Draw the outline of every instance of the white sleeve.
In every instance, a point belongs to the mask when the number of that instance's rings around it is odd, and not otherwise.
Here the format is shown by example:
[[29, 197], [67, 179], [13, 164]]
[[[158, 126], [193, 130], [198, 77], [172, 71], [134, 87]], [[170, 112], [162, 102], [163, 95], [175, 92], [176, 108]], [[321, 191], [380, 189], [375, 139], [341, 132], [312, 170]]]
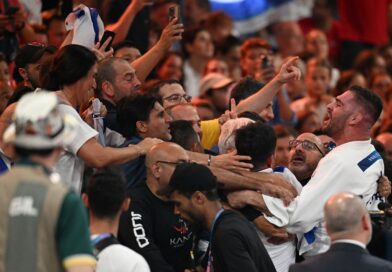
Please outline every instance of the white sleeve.
[[[286, 207], [283, 202], [283, 201], [277, 198], [271, 197], [263, 194], [263, 197], [268, 209], [274, 216], [264, 216], [269, 222], [279, 227], [286, 226], [289, 222], [290, 215], [295, 211], [296, 204], [294, 200], [290, 205]], [[302, 185], [298, 181], [292, 172], [288, 168], [284, 168], [283, 174], [287, 181], [295, 187], [299, 196], [300, 192], [301, 194], [302, 189]]]
[[64, 104], [60, 104], [59, 107], [59, 111], [64, 114], [69, 114], [73, 116], [77, 121], [76, 131], [76, 136], [73, 142], [65, 147], [65, 150], [75, 155], [76, 155], [81, 146], [90, 139], [94, 137], [98, 134], [98, 132], [92, 128], [85, 122], [82, 119], [75, 109], [74, 110], [71, 106]]
[[343, 157], [331, 156], [321, 160], [311, 179], [303, 189], [301, 193], [295, 200], [295, 211], [290, 215], [290, 219], [288, 227], [288, 231], [292, 233], [305, 233], [309, 231], [324, 219], [323, 206], [330, 196], [338, 192], [350, 192], [355, 193], [357, 187], [360, 191], [362, 187], [361, 182], [362, 180], [360, 170], [359, 168], [354, 167], [345, 161]]
[[145, 259], [141, 255], [126, 247], [118, 244], [107, 247], [99, 253], [97, 265], [96, 272], [106, 272], [110, 271], [113, 272], [150, 272], [150, 269]]

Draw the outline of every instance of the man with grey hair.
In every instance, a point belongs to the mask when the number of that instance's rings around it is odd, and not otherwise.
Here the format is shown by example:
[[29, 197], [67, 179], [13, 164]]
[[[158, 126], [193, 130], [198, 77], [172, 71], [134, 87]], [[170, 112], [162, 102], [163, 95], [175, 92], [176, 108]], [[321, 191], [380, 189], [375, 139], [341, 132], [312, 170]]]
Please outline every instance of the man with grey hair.
[[117, 120], [117, 111], [116, 106], [121, 99], [135, 93], [140, 90], [141, 83], [137, 76], [134, 68], [125, 60], [121, 58], [109, 58], [99, 63], [98, 69], [96, 77], [97, 87], [95, 91], [95, 94], [107, 108], [107, 114], [104, 119], [105, 126], [115, 131], [120, 132]]
[[364, 271], [368, 272], [377, 271], [392, 271], [392, 263], [371, 255], [367, 252], [366, 247], [370, 240], [372, 235], [372, 227], [370, 217], [362, 200], [357, 196], [353, 194], [340, 192], [333, 195], [328, 199], [324, 206], [324, 212], [327, 232], [332, 242], [331, 248], [325, 253], [290, 267], [290, 272], [302, 271], [300, 272], [313, 271], [333, 271], [337, 272], [344, 271], [355, 271], [359, 272]]
[[237, 118], [235, 119], [231, 119], [221, 126], [221, 131], [218, 143], [219, 151], [220, 154], [223, 154], [231, 152], [235, 150], [235, 132], [236, 130], [249, 124], [250, 123], [254, 123], [254, 121], [248, 118]]

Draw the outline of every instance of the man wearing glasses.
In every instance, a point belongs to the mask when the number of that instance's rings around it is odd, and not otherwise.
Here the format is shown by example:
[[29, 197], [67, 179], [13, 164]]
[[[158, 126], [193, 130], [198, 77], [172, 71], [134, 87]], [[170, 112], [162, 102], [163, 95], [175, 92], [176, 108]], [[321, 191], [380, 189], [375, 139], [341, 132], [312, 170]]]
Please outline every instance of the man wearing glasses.
[[[286, 218], [288, 232], [297, 234], [299, 238], [303, 235], [299, 250], [301, 255], [310, 256], [325, 252], [329, 247], [330, 241], [322, 224], [324, 220], [323, 211], [323, 206], [325, 202], [332, 194], [343, 191], [353, 193], [360, 196], [369, 210], [377, 210], [377, 204], [384, 199], [377, 192], [377, 182], [384, 171], [384, 165], [381, 157], [370, 143], [370, 129], [377, 120], [382, 110], [382, 103], [379, 97], [369, 90], [355, 86], [336, 98], [336, 101], [328, 105], [328, 113], [323, 125], [323, 131], [335, 140], [337, 147], [330, 152], [321, 160], [309, 181], [300, 194], [290, 205], [288, 209], [279, 209], [268, 199], [264, 199], [268, 211]], [[270, 222], [278, 226], [282, 226], [281, 221], [276, 221], [271, 217]]]
[[325, 156], [326, 152], [320, 139], [315, 135], [311, 133], [303, 133], [294, 140], [289, 141], [289, 163], [288, 167], [304, 187], [310, 179], [312, 174], [316, 168], [320, 160]]
[[[190, 161], [190, 158], [185, 150], [173, 143], [163, 142], [152, 147], [146, 155], [146, 177], [145, 182], [139, 182], [129, 191], [132, 203], [131, 208], [121, 217], [118, 237], [121, 243], [138, 252], [146, 259], [152, 271], [183, 271], [187, 268], [193, 268], [196, 257], [191, 249], [196, 249], [196, 240], [194, 240], [194, 229], [173, 213], [174, 209], [173, 204], [169, 202], [167, 197], [163, 195], [177, 164]], [[216, 167], [210, 168], [222, 183], [222, 187], [229, 189], [239, 188], [259, 190], [268, 194], [275, 192], [283, 192], [285, 187], [281, 188], [277, 184], [279, 179], [270, 186], [267, 181], [258, 180], [244, 175], [232, 173]], [[198, 251], [206, 250], [200, 242]], [[273, 179], [271, 174], [266, 174]], [[271, 187], [276, 187], [271, 191]]]
[[130, 195], [132, 203], [131, 207], [122, 217], [120, 221], [119, 232], [118, 238], [121, 243], [141, 254], [147, 261], [152, 271], [183, 271], [186, 269], [194, 268], [194, 262], [193, 247], [196, 247], [195, 229], [173, 213], [174, 207], [172, 203], [168, 201], [167, 197], [159, 194], [159, 191], [167, 187], [177, 164], [190, 161], [186, 151], [176, 144], [166, 142], [153, 146], [146, 156], [147, 177], [145, 181], [140, 183], [132, 189]]

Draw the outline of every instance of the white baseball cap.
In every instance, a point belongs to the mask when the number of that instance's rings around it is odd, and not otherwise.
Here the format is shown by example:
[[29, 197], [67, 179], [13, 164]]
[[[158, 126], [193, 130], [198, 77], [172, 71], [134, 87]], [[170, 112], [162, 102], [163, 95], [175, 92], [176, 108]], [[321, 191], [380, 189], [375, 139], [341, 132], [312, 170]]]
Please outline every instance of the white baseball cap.
[[57, 107], [59, 103], [58, 97], [52, 92], [41, 91], [36, 93], [30, 93], [23, 96], [17, 104], [13, 117], [13, 122], [7, 129], [4, 134], [3, 139], [5, 143], [11, 143], [18, 147], [33, 149], [49, 149], [70, 144], [74, 139], [76, 135], [76, 131], [77, 121], [72, 115], [61, 115]]

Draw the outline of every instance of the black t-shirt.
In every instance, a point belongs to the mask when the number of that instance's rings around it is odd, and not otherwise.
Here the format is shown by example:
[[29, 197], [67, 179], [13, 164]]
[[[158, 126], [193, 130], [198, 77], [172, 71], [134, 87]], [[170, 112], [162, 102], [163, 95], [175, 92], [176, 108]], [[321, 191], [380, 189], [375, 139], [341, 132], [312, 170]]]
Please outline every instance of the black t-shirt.
[[215, 272], [226, 271], [224, 272], [236, 271], [245, 272], [260, 271], [272, 272], [276, 271], [274, 266], [265, 248], [257, 234], [254, 225], [251, 223], [238, 212], [230, 210], [225, 210], [216, 221], [213, 232], [212, 247], [213, 264]]
[[190, 252], [192, 248], [194, 232], [193, 228], [190, 226], [178, 216], [174, 214], [174, 207], [172, 203], [163, 201], [152, 194], [144, 181], [131, 190], [130, 194], [131, 200], [131, 206], [129, 210], [121, 216], [118, 239], [123, 244], [139, 253], [145, 258], [149, 265], [152, 272], [157, 271], [182, 271], [193, 266]]

